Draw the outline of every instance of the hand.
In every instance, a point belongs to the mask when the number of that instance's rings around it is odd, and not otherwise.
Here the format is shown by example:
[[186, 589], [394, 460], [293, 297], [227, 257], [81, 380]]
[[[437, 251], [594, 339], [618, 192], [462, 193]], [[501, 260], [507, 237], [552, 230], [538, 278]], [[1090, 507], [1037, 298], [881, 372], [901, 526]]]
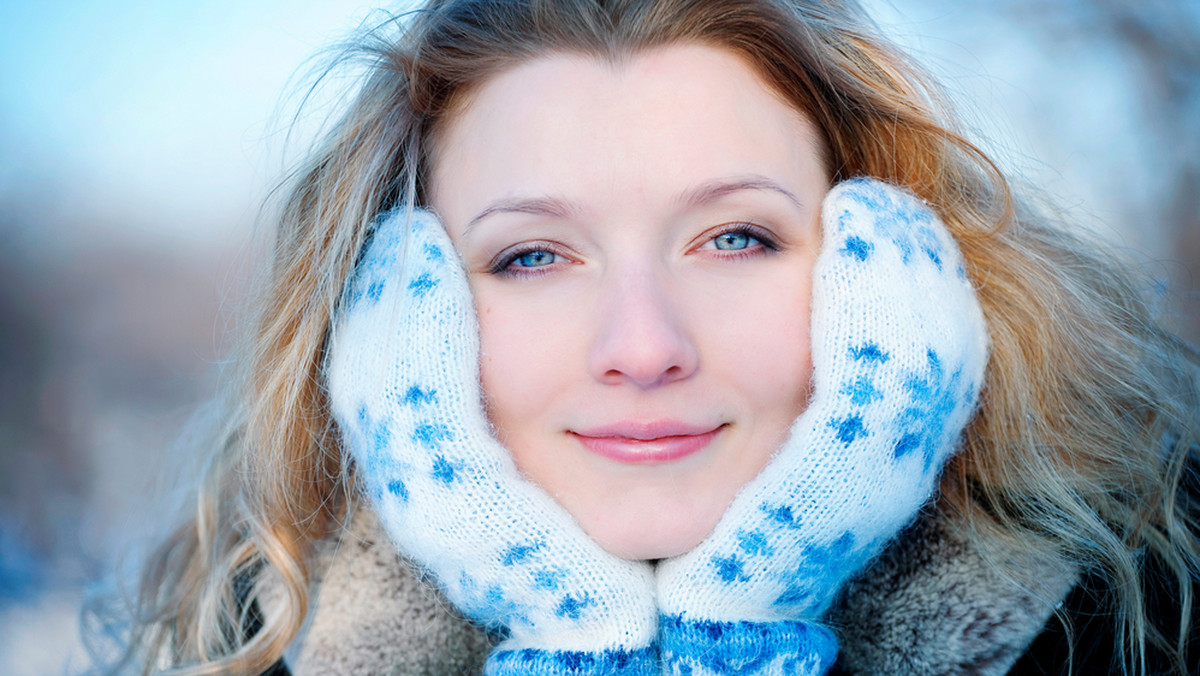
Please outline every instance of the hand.
[[428, 212], [399, 209], [379, 219], [347, 289], [331, 339], [327, 376], [332, 410], [361, 480], [388, 533], [402, 551], [428, 571], [461, 612], [507, 638], [489, 655], [485, 674], [658, 673], [655, 641], [658, 625], [650, 565], [621, 560], [601, 549], [551, 497], [519, 475], [508, 451], [491, 435], [478, 380], [479, 329], [466, 276], [442, 225]]
[[863, 567], [911, 519], [930, 496], [943, 463], [955, 451], [960, 434], [974, 411], [987, 359], [987, 330], [957, 246], [937, 216], [910, 193], [872, 179], [857, 179], [837, 185], [826, 198], [822, 211], [823, 247], [814, 269], [812, 333], [813, 397], [790, 431], [789, 438], [756, 479], [745, 485], [712, 533], [693, 551], [660, 564], [657, 579], [662, 616], [661, 647], [666, 671], [681, 674], [821, 674], [836, 658], [836, 639], [817, 623], [845, 580]]

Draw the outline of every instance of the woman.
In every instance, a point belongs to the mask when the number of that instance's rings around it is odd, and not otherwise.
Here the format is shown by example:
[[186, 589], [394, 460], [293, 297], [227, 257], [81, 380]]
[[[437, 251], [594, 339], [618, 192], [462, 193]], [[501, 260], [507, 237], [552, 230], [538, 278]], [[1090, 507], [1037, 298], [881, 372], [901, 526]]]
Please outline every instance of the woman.
[[[263, 673], [286, 653], [295, 672], [480, 670], [496, 673], [727, 673], [942, 672], [1102, 666], [1112, 657], [1133, 671], [1188, 670], [1192, 581], [1199, 561], [1186, 476], [1196, 440], [1197, 389], [1187, 350], [1155, 324], [1128, 273], [1039, 214], [976, 148], [955, 133], [933, 86], [875, 35], [851, 2], [525, 1], [432, 2], [393, 37], [376, 30], [369, 77], [340, 124], [300, 172], [280, 217], [276, 256], [255, 302], [261, 313], [243, 357], [244, 389], [200, 490], [198, 510], [150, 562], [130, 659], [158, 658], [189, 673]], [[1099, 584], [1112, 652], [1059, 655], [1035, 641], [1058, 604]], [[895, 464], [822, 464], [821, 458], [862, 458], [854, 445], [880, 431]], [[435, 584], [489, 635], [451, 614], [424, 584]], [[375, 518], [421, 570], [405, 569]], [[892, 405], [879, 419], [845, 406]]]

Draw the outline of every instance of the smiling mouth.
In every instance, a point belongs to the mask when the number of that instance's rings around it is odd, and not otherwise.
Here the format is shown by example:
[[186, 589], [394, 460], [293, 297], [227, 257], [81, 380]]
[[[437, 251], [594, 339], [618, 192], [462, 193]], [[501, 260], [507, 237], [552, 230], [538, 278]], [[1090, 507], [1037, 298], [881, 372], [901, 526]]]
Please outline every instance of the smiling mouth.
[[[660, 464], [682, 459], [700, 451], [709, 445], [726, 425], [722, 425], [703, 431], [690, 429], [682, 430], [666, 428], [680, 426], [650, 425], [639, 425], [577, 432], [571, 432], [585, 449], [594, 454], [624, 464]], [[656, 427], [662, 429], [663, 433], [656, 431]]]

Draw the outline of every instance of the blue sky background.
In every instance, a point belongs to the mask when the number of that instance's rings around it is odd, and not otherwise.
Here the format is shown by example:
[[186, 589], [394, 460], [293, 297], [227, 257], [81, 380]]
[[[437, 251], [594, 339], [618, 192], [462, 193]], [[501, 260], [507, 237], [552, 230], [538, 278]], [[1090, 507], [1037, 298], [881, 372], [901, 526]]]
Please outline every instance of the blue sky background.
[[100, 218], [73, 224], [86, 236], [93, 227], [110, 236], [140, 235], [193, 245], [241, 227], [281, 165], [268, 166], [277, 105], [290, 77], [303, 61], [362, 21], [370, 7], [356, 2], [266, 1], [243, 3], [185, 0], [143, 4], [118, 0], [70, 0], [58, 3], [9, 0], [0, 13], [0, 164], [1, 191], [50, 190], [57, 195], [54, 210], [97, 210]]

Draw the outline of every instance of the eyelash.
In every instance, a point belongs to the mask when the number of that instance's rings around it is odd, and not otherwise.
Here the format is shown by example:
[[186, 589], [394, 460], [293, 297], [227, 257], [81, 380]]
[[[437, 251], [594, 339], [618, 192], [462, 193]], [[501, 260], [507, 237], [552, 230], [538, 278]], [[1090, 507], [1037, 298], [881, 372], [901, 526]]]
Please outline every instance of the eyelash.
[[[487, 265], [489, 274], [504, 277], [519, 277], [530, 278], [549, 273], [554, 264], [534, 267], [514, 266], [515, 261], [529, 254], [539, 252], [547, 252], [559, 258], [569, 258], [550, 242], [530, 242], [515, 249], [504, 252]], [[740, 259], [762, 255], [764, 249], [768, 252], [780, 251], [781, 245], [764, 229], [749, 223], [742, 222], [726, 225], [704, 237], [704, 244], [712, 243], [719, 237], [729, 234], [737, 234], [744, 235], [756, 241], [758, 246], [751, 245], [745, 249], [735, 250], [721, 250], [714, 247], [712, 251], [723, 251], [722, 256], [726, 258]]]
[[503, 252], [488, 265], [488, 273], [503, 277], [531, 277], [546, 274], [554, 264], [535, 267], [517, 266], [513, 265], [517, 260], [529, 254], [539, 252], [546, 252], [561, 258], [567, 258], [557, 247], [547, 242], [531, 242], [514, 249]]
[[[715, 242], [717, 238], [729, 234], [737, 234], [744, 235], [756, 241], [760, 247], [768, 252], [778, 252], [781, 248], [779, 242], [764, 229], [749, 223], [741, 222], [723, 226], [711, 233], [704, 236], [704, 245]], [[726, 250], [716, 249], [714, 244], [714, 248], [705, 250], [723, 251], [723, 257], [741, 258], [762, 255], [763, 251], [753, 245], [749, 246], [745, 249], [735, 250]]]

